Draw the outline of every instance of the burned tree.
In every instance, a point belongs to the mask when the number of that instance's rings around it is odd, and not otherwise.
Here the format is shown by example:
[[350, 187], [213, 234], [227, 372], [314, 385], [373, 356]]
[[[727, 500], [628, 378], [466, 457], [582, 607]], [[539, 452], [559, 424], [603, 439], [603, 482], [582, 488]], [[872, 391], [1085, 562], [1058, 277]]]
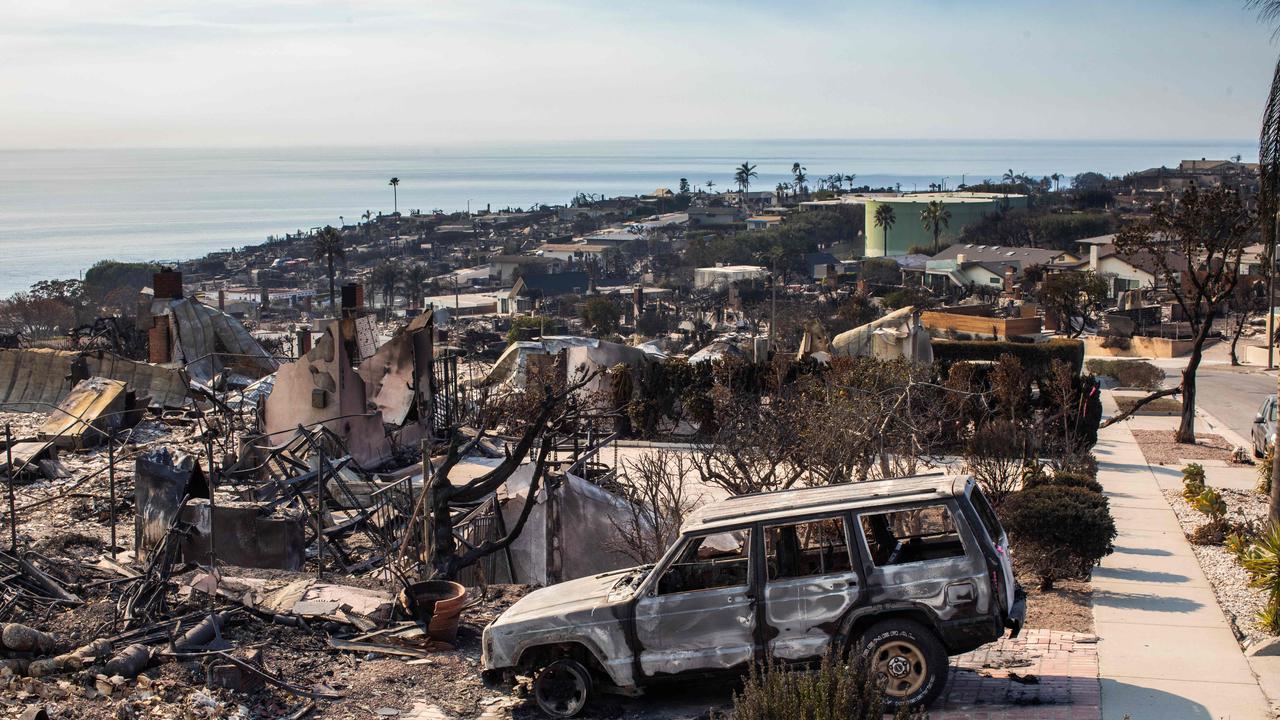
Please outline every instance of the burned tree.
[[1243, 204], [1237, 192], [1224, 188], [1201, 191], [1192, 185], [1175, 203], [1161, 203], [1154, 208], [1152, 216], [1125, 229], [1116, 239], [1116, 247], [1123, 254], [1144, 256], [1156, 270], [1156, 274], [1190, 328], [1193, 345], [1182, 379], [1181, 390], [1183, 398], [1181, 422], [1175, 438], [1181, 443], [1195, 443], [1196, 373], [1217, 312], [1224, 301], [1233, 295], [1236, 288], [1243, 250], [1254, 238], [1255, 217]]
[[659, 449], [654, 452], [645, 454], [633, 461], [623, 461], [623, 476], [609, 489], [626, 502], [626, 508], [620, 518], [609, 517], [618, 537], [609, 543], [609, 548], [640, 564], [655, 563], [671, 543], [677, 538], [685, 517], [695, 507], [695, 499], [686, 492], [685, 478], [693, 472], [692, 462], [686, 454], [665, 449]]
[[[429, 448], [424, 448], [425, 491], [418, 503], [426, 515], [425, 543], [427, 574], [431, 579], [453, 579], [462, 570], [511, 545], [520, 535], [537, 501], [538, 492], [550, 469], [549, 456], [555, 445], [554, 437], [572, 427], [578, 415], [578, 406], [572, 397], [590, 378], [556, 392], [550, 387], [545, 388], [536, 412], [529, 420], [514, 448], [510, 449], [502, 463], [489, 472], [462, 484], [454, 484], [449, 475], [464, 456], [486, 436], [481, 432], [465, 443], [461, 433], [456, 431], [443, 460], [437, 467], [431, 468]], [[473, 505], [484, 500], [511, 479], [526, 457], [533, 457], [532, 473], [528, 490], [517, 520], [502, 537], [461, 548], [453, 526], [459, 506]]]

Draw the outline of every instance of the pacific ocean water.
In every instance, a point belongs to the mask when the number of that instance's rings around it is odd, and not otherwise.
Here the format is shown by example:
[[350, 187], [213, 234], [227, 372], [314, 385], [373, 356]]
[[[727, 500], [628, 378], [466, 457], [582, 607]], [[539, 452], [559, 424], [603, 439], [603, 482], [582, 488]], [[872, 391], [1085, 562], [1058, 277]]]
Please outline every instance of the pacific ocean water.
[[1257, 141], [935, 140], [651, 140], [458, 146], [201, 149], [100, 149], [0, 150], [0, 296], [21, 290], [42, 279], [75, 278], [100, 259], [180, 261], [221, 249], [262, 243], [267, 237], [328, 224], [355, 223], [365, 210], [391, 212], [393, 200], [389, 177], [399, 177], [399, 207], [402, 212], [517, 207], [568, 202], [577, 192], [610, 195], [647, 193], [661, 186], [675, 190], [682, 176], [696, 187], [731, 188], [734, 169], [745, 160], [758, 166], [753, 188], [770, 189], [789, 179], [793, 162], [805, 165], [812, 187], [820, 177], [836, 173], [858, 175], [854, 184], [923, 189], [944, 179], [948, 187], [998, 178], [1008, 170], [1033, 176], [1094, 171], [1112, 175], [1204, 157], [1257, 159]]

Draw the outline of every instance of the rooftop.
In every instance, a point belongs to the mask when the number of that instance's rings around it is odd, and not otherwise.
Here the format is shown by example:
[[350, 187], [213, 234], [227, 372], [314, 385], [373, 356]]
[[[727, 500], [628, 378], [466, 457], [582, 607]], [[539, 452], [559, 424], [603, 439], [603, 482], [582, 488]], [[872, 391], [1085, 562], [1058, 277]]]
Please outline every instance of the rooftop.
[[732, 526], [746, 519], [767, 519], [778, 516], [788, 516], [800, 511], [836, 511], [878, 505], [887, 501], [910, 502], [962, 495], [971, 479], [969, 475], [947, 475], [938, 473], [911, 477], [842, 484], [736, 496], [706, 504], [691, 514], [681, 529], [685, 531]]

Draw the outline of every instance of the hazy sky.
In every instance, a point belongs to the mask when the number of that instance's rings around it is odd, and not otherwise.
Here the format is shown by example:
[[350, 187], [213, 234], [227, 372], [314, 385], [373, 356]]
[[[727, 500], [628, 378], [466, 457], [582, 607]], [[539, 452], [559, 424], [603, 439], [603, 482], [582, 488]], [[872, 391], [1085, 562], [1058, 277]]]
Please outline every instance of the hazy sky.
[[1253, 138], [1279, 48], [1249, 10], [1234, 0], [960, 1], [735, 2], [438, 0], [0, 0], [0, 147], [442, 144], [575, 139], [682, 138]]

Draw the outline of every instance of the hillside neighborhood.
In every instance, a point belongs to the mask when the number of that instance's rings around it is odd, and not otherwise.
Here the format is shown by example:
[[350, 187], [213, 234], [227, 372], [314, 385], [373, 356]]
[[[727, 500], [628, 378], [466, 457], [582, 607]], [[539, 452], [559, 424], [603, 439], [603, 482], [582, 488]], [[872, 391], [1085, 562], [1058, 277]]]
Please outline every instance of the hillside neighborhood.
[[[173, 265], [101, 261], [77, 280], [42, 281], [0, 303], [0, 415], [4, 428], [0, 699], [22, 717], [691, 717], [752, 705], [760, 717], [778, 717], [789, 688], [685, 683], [668, 692], [642, 692], [660, 680], [822, 656], [843, 647], [863, 653], [855, 681], [886, 692], [874, 708], [938, 718], [1274, 718], [1280, 705], [1280, 495], [1271, 481], [1276, 425], [1275, 288], [1259, 165], [1238, 160], [1188, 160], [1119, 177], [1019, 175], [918, 192], [856, 185], [856, 174], [811, 178], [797, 161], [791, 182], [760, 190], [752, 162], [737, 167], [738, 188], [720, 192], [690, 177], [633, 197], [576, 196], [570, 204], [454, 213], [392, 210]], [[826, 660], [812, 682], [837, 682]]]

